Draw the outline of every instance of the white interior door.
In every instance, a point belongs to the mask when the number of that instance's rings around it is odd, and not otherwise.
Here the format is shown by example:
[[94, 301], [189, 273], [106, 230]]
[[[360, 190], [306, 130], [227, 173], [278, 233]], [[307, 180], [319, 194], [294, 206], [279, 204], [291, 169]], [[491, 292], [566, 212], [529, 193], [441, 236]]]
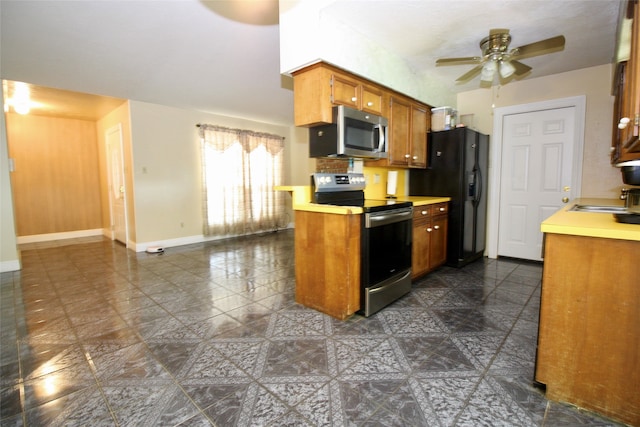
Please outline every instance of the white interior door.
[[112, 234], [111, 238], [119, 241], [127, 245], [128, 237], [126, 210], [126, 194], [122, 137], [121, 125], [118, 125], [107, 130], [105, 139], [106, 141], [107, 161], [109, 185], [109, 194], [111, 221], [111, 230]]
[[508, 115], [504, 116], [502, 132], [503, 148], [501, 165], [498, 243], [498, 255], [533, 260], [542, 260], [542, 233], [540, 229], [540, 223], [559, 209], [562, 205], [575, 196], [572, 185], [572, 173], [575, 137], [575, 107], [561, 108]]

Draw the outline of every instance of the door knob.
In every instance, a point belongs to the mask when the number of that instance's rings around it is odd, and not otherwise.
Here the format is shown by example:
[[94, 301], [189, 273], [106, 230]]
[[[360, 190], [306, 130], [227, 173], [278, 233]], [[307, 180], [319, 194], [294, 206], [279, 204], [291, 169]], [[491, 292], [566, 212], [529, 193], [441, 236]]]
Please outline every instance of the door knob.
[[562, 200], [563, 203], [568, 203], [569, 199], [568, 197], [563, 197]]

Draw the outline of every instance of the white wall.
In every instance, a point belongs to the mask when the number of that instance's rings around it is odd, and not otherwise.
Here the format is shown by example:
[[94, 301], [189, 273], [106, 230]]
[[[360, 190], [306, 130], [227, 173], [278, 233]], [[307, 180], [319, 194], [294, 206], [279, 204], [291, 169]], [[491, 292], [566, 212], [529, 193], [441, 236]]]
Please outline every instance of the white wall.
[[287, 73], [320, 60], [330, 63], [433, 106], [442, 105], [454, 105], [456, 96], [450, 91], [418, 70], [414, 69], [403, 59], [396, 54], [371, 41], [352, 29], [348, 24], [341, 21], [339, 16], [334, 16], [327, 7], [336, 0], [279, 0], [280, 56], [280, 68], [282, 73]]
[[288, 185], [310, 185], [310, 174], [315, 172], [316, 162], [314, 158], [309, 158], [309, 129], [302, 127], [291, 127], [291, 132], [289, 140], [290, 144], [287, 144], [288, 154], [287, 162], [288, 172], [286, 183]]
[[618, 169], [610, 165], [610, 151], [613, 121], [613, 105], [614, 99], [611, 93], [613, 69], [611, 65], [603, 65], [570, 72], [518, 82], [511, 82], [499, 88], [487, 89], [480, 89], [459, 94], [457, 101], [458, 117], [468, 114], [473, 114], [473, 127], [483, 133], [491, 135], [497, 130], [493, 128], [493, 114], [492, 103], [497, 107], [503, 107], [582, 95], [586, 96], [586, 110], [582, 189], [582, 197], [592, 197], [615, 198], [619, 196], [622, 180]]
[[[17, 249], [17, 244], [10, 176], [7, 138], [5, 116], [3, 112], [0, 116], [0, 222], [0, 272], [15, 271], [20, 269], [19, 251]], [[0, 106], [4, 107], [3, 103], [4, 95], [0, 99]]]
[[244, 119], [223, 116], [134, 101], [130, 101], [131, 129], [133, 152], [133, 172], [135, 203], [136, 238], [135, 249], [141, 251], [152, 245], [172, 246], [202, 241], [202, 211], [200, 145], [197, 123], [205, 123], [277, 134], [285, 137], [285, 157], [287, 161], [287, 184], [299, 183], [308, 179], [308, 174], [313, 170], [305, 170], [309, 164], [306, 153], [303, 158], [301, 152], [306, 149], [306, 134], [292, 127], [256, 122]]

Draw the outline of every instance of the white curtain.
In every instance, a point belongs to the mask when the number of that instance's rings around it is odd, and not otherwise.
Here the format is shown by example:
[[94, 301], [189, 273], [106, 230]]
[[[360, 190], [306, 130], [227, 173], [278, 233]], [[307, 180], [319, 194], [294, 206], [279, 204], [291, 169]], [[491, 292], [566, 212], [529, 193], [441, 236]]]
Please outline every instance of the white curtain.
[[237, 129], [232, 129], [211, 125], [200, 125], [200, 134], [202, 142], [203, 200], [204, 234], [208, 236], [235, 236], [275, 230], [286, 226], [286, 208], [284, 194], [274, 190], [274, 186], [283, 184], [284, 166], [283, 162], [284, 138], [280, 136]]

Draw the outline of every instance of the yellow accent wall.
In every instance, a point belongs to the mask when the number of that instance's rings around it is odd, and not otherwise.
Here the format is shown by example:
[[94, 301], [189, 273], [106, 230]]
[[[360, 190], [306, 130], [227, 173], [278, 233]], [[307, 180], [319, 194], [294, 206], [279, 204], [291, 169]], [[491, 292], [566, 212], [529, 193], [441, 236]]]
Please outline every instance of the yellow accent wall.
[[393, 170], [398, 171], [397, 186], [396, 196], [402, 196], [407, 195], [406, 186], [407, 178], [408, 170], [404, 169], [380, 167], [364, 167], [363, 170], [367, 184], [365, 190], [365, 198], [370, 199], [384, 199], [387, 195], [387, 180], [388, 172]]

